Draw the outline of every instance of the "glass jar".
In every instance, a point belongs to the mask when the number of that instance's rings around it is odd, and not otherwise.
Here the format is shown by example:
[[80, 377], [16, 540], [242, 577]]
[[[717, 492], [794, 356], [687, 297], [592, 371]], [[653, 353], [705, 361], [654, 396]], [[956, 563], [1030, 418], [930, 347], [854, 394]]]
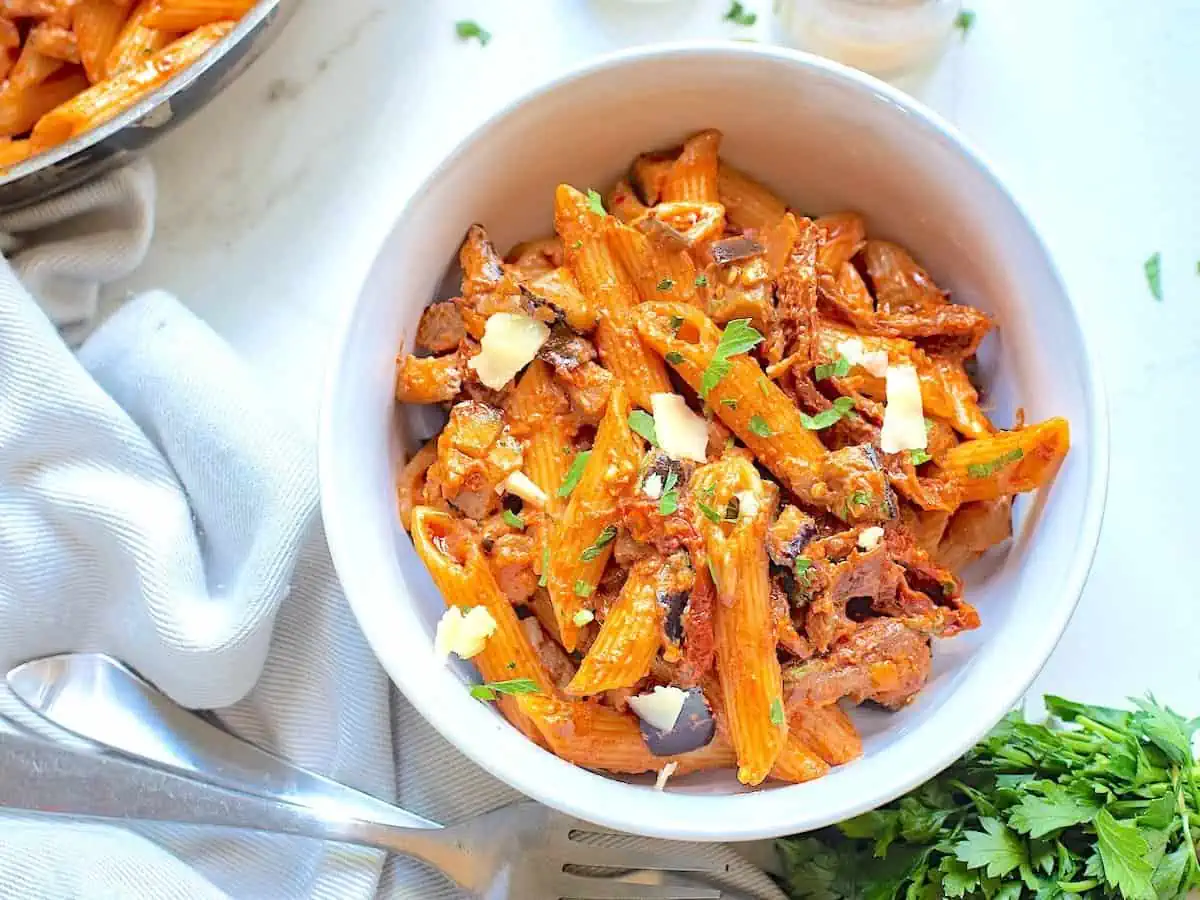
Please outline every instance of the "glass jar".
[[962, 8], [961, 0], [776, 0], [779, 23], [791, 41], [800, 48], [882, 77], [891, 77], [907, 73], [927, 63], [941, 53]]

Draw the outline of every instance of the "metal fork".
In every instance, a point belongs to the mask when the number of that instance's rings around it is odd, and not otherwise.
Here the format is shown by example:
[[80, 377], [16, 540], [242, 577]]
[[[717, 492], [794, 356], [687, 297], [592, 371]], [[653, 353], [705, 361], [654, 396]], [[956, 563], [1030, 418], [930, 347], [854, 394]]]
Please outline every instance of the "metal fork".
[[[142, 707], [143, 716], [164, 715], [180, 726], [188, 718], [192, 749], [206, 742], [205, 769], [178, 754], [167, 763], [71, 749], [27, 734], [0, 733], [0, 807], [31, 812], [124, 821], [151, 821], [248, 829], [366, 845], [422, 859], [482, 900], [719, 900], [722, 892], [687, 880], [685, 873], [712, 874], [722, 869], [671, 844], [625, 848], [600, 845], [593, 836], [614, 834], [530, 802], [517, 803], [450, 828], [408, 827], [428, 822], [337, 784], [313, 775], [214, 728], [176, 707], [150, 686], [109, 658], [57, 657], [55, 670], [62, 675], [64, 660], [87, 666], [93, 675], [86, 683], [94, 712], [113, 691], [98, 690], [98, 684], [119, 685], [128, 703], [133, 688], [152, 704]], [[249, 763], [258, 754], [265, 776], [251, 785]], [[92, 740], [98, 739], [93, 721], [86, 730], [78, 721], [67, 721]], [[61, 679], [55, 694], [60, 701], [71, 698]], [[72, 720], [66, 713], [46, 716], [51, 721]], [[98, 666], [106, 678], [94, 677]], [[30, 706], [45, 712], [45, 703]]]

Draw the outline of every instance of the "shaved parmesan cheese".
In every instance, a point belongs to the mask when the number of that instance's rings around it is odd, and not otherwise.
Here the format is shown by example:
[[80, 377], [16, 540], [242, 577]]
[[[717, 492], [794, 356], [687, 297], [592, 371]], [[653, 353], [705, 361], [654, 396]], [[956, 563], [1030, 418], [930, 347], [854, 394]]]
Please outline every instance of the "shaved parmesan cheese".
[[858, 547], [864, 551], [869, 551], [878, 547], [884, 535], [884, 529], [879, 526], [873, 526], [865, 529], [859, 534], [858, 541]]
[[594, 620], [594, 613], [590, 610], [585, 609], [577, 611], [572, 618], [573, 623], [578, 627], [582, 628]]
[[888, 354], [883, 350], [866, 351], [863, 342], [858, 338], [851, 338], [836, 344], [837, 352], [852, 365], [860, 366], [876, 377], [884, 377], [888, 367]]
[[481, 352], [470, 359], [468, 364], [478, 375], [480, 381], [486, 386], [494, 390], [501, 390], [524, 367], [532, 361], [549, 336], [549, 328], [543, 323], [527, 315], [514, 313], [495, 313], [487, 319], [481, 344]]
[[535, 506], [544, 507], [548, 500], [546, 493], [522, 472], [514, 471], [508, 477], [504, 483], [504, 489], [508, 492]]
[[650, 473], [646, 478], [643, 485], [643, 492], [648, 498], [657, 500], [661, 497], [664, 485], [662, 476], [657, 473]]
[[663, 791], [668, 780], [678, 768], [678, 762], [669, 762], [660, 770], [656, 778], [654, 789], [657, 791]]
[[754, 492], [750, 491], [742, 491], [734, 495], [738, 501], [739, 518], [743, 517], [752, 518], [758, 513], [759, 507], [758, 499]]
[[673, 458], [704, 462], [707, 458], [708, 428], [707, 422], [688, 407], [684, 398], [676, 394], [657, 393], [651, 395], [651, 403], [655, 425], [655, 431], [661, 449]]
[[673, 686], [664, 687], [656, 686], [652, 693], [632, 696], [628, 698], [628, 704], [643, 721], [659, 731], [668, 732], [675, 727], [687, 695], [685, 691]]
[[886, 453], [894, 453], [906, 450], [927, 448], [927, 434], [925, 428], [920, 384], [916, 370], [912, 365], [889, 366], [886, 372], [886, 395], [887, 399], [880, 441], [881, 449]]
[[481, 606], [474, 606], [464, 615], [459, 607], [449, 607], [438, 622], [435, 637], [434, 648], [437, 655], [444, 659], [453, 653], [463, 659], [469, 659], [483, 650], [487, 639], [497, 630], [497, 624], [487, 609]]

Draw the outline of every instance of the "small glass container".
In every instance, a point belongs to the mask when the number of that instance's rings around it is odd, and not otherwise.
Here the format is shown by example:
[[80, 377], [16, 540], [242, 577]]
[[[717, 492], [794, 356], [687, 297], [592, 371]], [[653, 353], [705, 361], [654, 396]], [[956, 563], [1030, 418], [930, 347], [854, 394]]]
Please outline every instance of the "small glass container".
[[892, 77], [905, 74], [921, 67], [940, 55], [954, 27], [956, 18], [962, 9], [961, 0], [776, 0], [779, 23], [791, 41], [800, 48], [882, 77]]

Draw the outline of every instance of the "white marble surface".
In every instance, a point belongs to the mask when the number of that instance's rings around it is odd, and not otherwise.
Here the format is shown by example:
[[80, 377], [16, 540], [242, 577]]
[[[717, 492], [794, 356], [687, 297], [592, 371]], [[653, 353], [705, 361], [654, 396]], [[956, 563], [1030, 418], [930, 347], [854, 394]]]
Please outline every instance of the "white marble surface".
[[[1105, 702], [1149, 690], [1192, 714], [1200, 713], [1200, 595], [1190, 569], [1200, 502], [1200, 480], [1189, 464], [1199, 433], [1193, 411], [1200, 368], [1200, 130], [1195, 112], [1200, 80], [1200, 4], [1193, 0], [973, 0], [978, 25], [916, 89], [916, 93], [960, 126], [988, 155], [1043, 232], [1080, 307], [1107, 377], [1112, 416], [1112, 477], [1107, 518], [1095, 568], [1078, 613], [1037, 687]], [[484, 116], [528, 86], [600, 52], [655, 40], [744, 35], [721, 21], [725, 0], [679, 0], [651, 5], [605, 0], [308, 0], [275, 47], [227, 94], [155, 149], [161, 192], [161, 224], [149, 262], [111, 296], [156, 285], [175, 291], [251, 360], [301, 422], [313, 428], [328, 338], [405, 198], [429, 168]], [[453, 22], [474, 17], [496, 36], [487, 48], [456, 40]], [[1142, 263], [1155, 250], [1163, 254], [1164, 302], [1150, 298]], [[766, 13], [770, 0], [750, 0], [749, 6]]]

